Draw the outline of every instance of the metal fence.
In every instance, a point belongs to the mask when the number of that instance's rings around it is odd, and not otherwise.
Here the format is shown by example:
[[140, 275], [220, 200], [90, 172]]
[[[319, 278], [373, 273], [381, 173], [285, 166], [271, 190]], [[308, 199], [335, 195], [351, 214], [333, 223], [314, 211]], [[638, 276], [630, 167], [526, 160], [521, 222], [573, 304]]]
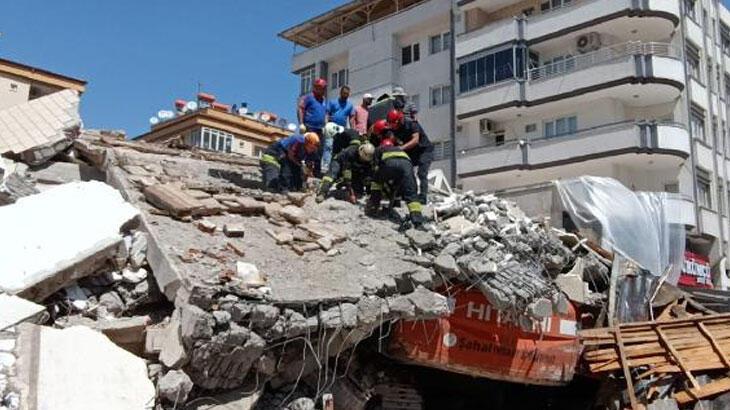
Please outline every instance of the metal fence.
[[667, 43], [651, 42], [643, 42], [633, 41], [604, 47], [591, 52], [574, 56], [568, 57], [562, 60], [528, 70], [528, 79], [532, 82], [552, 78], [599, 65], [609, 63], [635, 55], [651, 55], [678, 58], [682, 55], [679, 49]]

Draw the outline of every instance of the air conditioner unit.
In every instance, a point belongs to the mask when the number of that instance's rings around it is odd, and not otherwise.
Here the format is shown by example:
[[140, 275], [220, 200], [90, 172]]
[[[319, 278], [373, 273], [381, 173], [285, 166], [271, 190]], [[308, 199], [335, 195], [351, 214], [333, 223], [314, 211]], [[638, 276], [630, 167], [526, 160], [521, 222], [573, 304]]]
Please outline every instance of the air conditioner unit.
[[577, 38], [576, 45], [578, 52], [582, 53], [586, 53], [597, 50], [601, 47], [601, 35], [597, 32], [592, 32], [580, 36]]
[[493, 121], [492, 121], [488, 119], [484, 118], [479, 120], [479, 130], [481, 135], [487, 135], [493, 133], [495, 129], [495, 125]]

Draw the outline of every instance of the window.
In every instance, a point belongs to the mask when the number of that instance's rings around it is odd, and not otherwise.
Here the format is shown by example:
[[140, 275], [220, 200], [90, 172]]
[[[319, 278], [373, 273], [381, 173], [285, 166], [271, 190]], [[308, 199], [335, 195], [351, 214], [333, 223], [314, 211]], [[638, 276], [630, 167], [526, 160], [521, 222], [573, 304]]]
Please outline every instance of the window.
[[708, 208], [712, 208], [712, 204], [711, 181], [709, 173], [701, 169], [697, 169], [697, 181], [698, 199], [701, 206]]
[[519, 78], [523, 77], [524, 69], [515, 68], [515, 58], [518, 64], [524, 65], [524, 58], [518, 57], [524, 53], [524, 48], [509, 48], [504, 50], [485, 55], [472, 60], [468, 60], [460, 63], [458, 72], [459, 76], [459, 91], [463, 93], [509, 79]]
[[543, 128], [544, 132], [544, 137], [547, 138], [573, 134], [577, 132], [577, 116], [571, 116], [569, 117], [564, 117], [549, 121], [546, 121]]
[[701, 72], [700, 65], [699, 50], [690, 44], [688, 42], [686, 49], [686, 53], [687, 69], [691, 76], [696, 80], [701, 82]]
[[451, 157], [451, 141], [442, 141], [440, 142], [434, 142], [434, 161], [437, 161], [447, 159]]
[[349, 70], [347, 69], [343, 69], [332, 73], [331, 89], [333, 90], [338, 89], [348, 84]]
[[203, 127], [201, 130], [191, 133], [190, 141], [191, 145], [202, 149], [230, 153], [232, 150], [232, 145], [235, 137], [232, 134], [211, 128]]
[[713, 79], [714, 80], [712, 60], [708, 58], [706, 62], [706, 66], [707, 72], [706, 82], [710, 92], [711, 92], [715, 91]]
[[445, 104], [449, 104], [451, 99], [451, 88], [448, 84], [443, 86], [438, 86], [430, 88], [430, 107], [437, 107]]
[[540, 6], [542, 12], [546, 12], [570, 5], [574, 1], [570, 0], [551, 0], [547, 1], [543, 1]]
[[253, 152], [254, 157], [256, 157], [260, 158], [263, 154], [263, 153], [266, 148], [267, 147], [255, 146], [254, 145]]
[[717, 117], [713, 115], [712, 118], [712, 125], [711, 123], [712, 135], [713, 147], [719, 147], [718, 136], [718, 134]]
[[537, 131], [537, 124], [536, 124], [532, 123], [534, 124], [529, 124], [525, 126], [525, 133], [533, 133]]
[[690, 110], [690, 127], [692, 134], [692, 136], [707, 143], [706, 137], [705, 130], [705, 117], [704, 110], [698, 107], [693, 104]]
[[315, 70], [314, 66], [301, 70], [300, 75], [300, 95], [303, 95], [309, 92], [312, 88], [315, 76]]
[[10, 92], [17, 92], [19, 88], [17, 83], [10, 83]]
[[404, 66], [420, 60], [420, 47], [419, 43], [416, 43], [402, 48], [402, 65]]
[[436, 54], [442, 51], [447, 51], [450, 47], [450, 32], [446, 32], [438, 35], [432, 36], [431, 35], [429, 43], [430, 45], [430, 54]]
[[679, 191], [679, 184], [675, 182], [676, 183], [668, 183], [664, 185], [664, 191], [670, 193], [678, 193]]
[[685, 14], [691, 19], [695, 21], [697, 21], [696, 11], [695, 6], [695, 0], [684, 0]]
[[725, 54], [730, 56], [730, 30], [725, 24], [721, 24], [720, 28], [721, 44], [722, 50]]

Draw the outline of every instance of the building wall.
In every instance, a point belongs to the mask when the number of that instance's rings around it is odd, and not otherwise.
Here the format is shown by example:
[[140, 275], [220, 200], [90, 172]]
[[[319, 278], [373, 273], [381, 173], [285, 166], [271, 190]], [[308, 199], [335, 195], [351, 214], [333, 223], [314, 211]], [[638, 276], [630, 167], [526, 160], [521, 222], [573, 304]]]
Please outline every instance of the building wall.
[[14, 77], [4, 76], [0, 76], [0, 110], [9, 107], [27, 102], [29, 100], [30, 90], [30, 83], [17, 79]]
[[[329, 82], [333, 71], [345, 68], [349, 70], [349, 85], [352, 91], [352, 103], [359, 104], [364, 94], [369, 93], [377, 97], [385, 93], [390, 93], [395, 86], [402, 86], [409, 95], [417, 95], [419, 102], [419, 121], [432, 141], [447, 141], [450, 137], [449, 104], [430, 107], [430, 91], [433, 86], [449, 85], [450, 54], [448, 50], [430, 54], [429, 37], [449, 31], [449, 1], [431, 0], [361, 28], [355, 31], [294, 55], [292, 61], [292, 72], [297, 73], [308, 66], [322, 67], [321, 62], [326, 62]], [[401, 66], [402, 47], [419, 43], [420, 61]], [[435, 162], [434, 167], [443, 167], [448, 176], [448, 161]], [[334, 98], [338, 95], [336, 90], [329, 90], [329, 98]]]

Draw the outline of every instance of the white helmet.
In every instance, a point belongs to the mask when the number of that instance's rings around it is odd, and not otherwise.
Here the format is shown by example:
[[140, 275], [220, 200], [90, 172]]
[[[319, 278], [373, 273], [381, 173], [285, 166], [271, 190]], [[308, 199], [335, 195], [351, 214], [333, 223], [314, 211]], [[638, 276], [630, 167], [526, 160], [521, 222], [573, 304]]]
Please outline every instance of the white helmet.
[[370, 143], [364, 143], [358, 147], [358, 154], [361, 161], [366, 162], [371, 162], [373, 159], [375, 151], [374, 145]]
[[332, 138], [336, 135], [344, 131], [345, 128], [333, 122], [328, 122], [325, 126], [323, 130], [323, 136], [326, 138]]

